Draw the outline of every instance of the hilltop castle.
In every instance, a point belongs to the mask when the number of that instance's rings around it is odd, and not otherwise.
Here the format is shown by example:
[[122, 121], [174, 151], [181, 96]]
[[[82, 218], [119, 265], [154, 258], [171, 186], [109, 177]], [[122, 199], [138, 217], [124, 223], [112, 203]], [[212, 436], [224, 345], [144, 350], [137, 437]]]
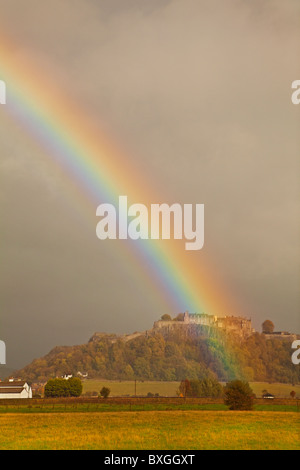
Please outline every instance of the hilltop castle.
[[[186, 312], [173, 319], [168, 315], [163, 316], [161, 320], [155, 321], [152, 329], [146, 331], [138, 332], [131, 334], [118, 335], [116, 334], [110, 335], [98, 332], [93, 335], [89, 341], [97, 341], [101, 338], [109, 338], [112, 343], [121, 340], [127, 342], [141, 336], [148, 336], [160, 334], [166, 337], [173, 333], [192, 337], [205, 336], [203, 337], [218, 336], [223, 333], [231, 335], [242, 340], [247, 338], [252, 335], [255, 331], [251, 324], [251, 320], [240, 316], [219, 316], [202, 313], [191, 313]], [[168, 319], [163, 318], [168, 316]]]
[[242, 338], [247, 338], [256, 331], [252, 328], [251, 319], [238, 316], [219, 316], [202, 313], [196, 313], [190, 314], [186, 312], [177, 320], [160, 320], [155, 322], [153, 326], [153, 330], [159, 330], [162, 332], [169, 332], [181, 329], [189, 331], [190, 333], [195, 332], [201, 327], [208, 332], [208, 331], [218, 329], [228, 334], [232, 333]]

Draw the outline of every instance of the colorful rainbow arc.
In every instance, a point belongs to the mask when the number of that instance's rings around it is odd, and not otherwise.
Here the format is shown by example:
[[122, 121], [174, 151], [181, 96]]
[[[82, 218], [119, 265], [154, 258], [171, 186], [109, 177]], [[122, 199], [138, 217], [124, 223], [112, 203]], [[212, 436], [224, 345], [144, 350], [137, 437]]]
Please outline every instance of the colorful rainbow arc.
[[[153, 201], [154, 191], [145, 177], [139, 174], [128, 158], [110, 141], [99, 131], [97, 122], [62, 91], [27, 57], [25, 61], [17, 55], [13, 44], [3, 34], [0, 38], [0, 78], [7, 83], [7, 111], [43, 149], [51, 164], [55, 163], [63, 170], [66, 177], [66, 185], [71, 187], [70, 193], [85, 215], [90, 212], [91, 203], [95, 209], [102, 202], [109, 202], [117, 205], [119, 195], [128, 195], [129, 201], [149, 204]], [[117, 241], [117, 248], [122, 255], [127, 256], [127, 249], [133, 254], [130, 261], [134, 263], [137, 278], [151, 285], [151, 295], [159, 296], [161, 304], [171, 312], [175, 312], [187, 310], [201, 312], [217, 313], [237, 311], [234, 301], [220, 284], [217, 284], [209, 267], [209, 262], [204, 262], [205, 255], [201, 255], [202, 265], [194, 252], [185, 252], [183, 244], [176, 241], [161, 242], [152, 240], [128, 240], [124, 243]], [[96, 215], [93, 223], [96, 228]]]

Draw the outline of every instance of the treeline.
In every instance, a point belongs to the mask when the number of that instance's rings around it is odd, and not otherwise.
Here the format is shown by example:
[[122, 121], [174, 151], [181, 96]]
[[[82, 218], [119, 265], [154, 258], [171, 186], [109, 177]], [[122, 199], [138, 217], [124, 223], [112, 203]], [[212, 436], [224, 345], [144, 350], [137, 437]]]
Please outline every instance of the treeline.
[[48, 354], [42, 358], [37, 359], [16, 374], [30, 382], [45, 382], [52, 377], [58, 377], [70, 374], [87, 373], [89, 378], [96, 378], [124, 380], [149, 380], [180, 381], [185, 379], [194, 380], [201, 380], [207, 378], [215, 378], [220, 381], [228, 381], [236, 379], [251, 381], [262, 381], [292, 383], [300, 383], [299, 367], [295, 366], [291, 360], [292, 349], [290, 343], [275, 339], [267, 340], [263, 334], [256, 333], [242, 342], [221, 335], [217, 338], [210, 337], [186, 338], [174, 333], [165, 338], [160, 334], [141, 336], [126, 342], [116, 336], [102, 336], [98, 339], [83, 345], [70, 347], [56, 347]]
[[44, 394], [46, 398], [53, 397], [51, 398], [62, 397], [79, 397], [82, 392], [82, 384], [80, 379], [76, 377], [72, 377], [67, 380], [60, 378], [49, 379], [45, 387]]

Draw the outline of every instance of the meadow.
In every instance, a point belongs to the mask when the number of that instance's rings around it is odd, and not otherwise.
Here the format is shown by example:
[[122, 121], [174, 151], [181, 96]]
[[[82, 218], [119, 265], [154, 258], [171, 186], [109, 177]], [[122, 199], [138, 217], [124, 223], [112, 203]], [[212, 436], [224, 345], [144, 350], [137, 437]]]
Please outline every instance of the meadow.
[[35, 413], [29, 414], [17, 413], [0, 413], [0, 422], [1, 432], [0, 449], [15, 450], [126, 450], [152, 449], [169, 450], [230, 450], [260, 449], [265, 450], [299, 450], [299, 413], [264, 411], [235, 412], [231, 411], [218, 411], [170, 410], [168, 411], [140, 411], [75, 413]]
[[[111, 396], [132, 396], [136, 394], [139, 395], [145, 395], [149, 392], [153, 394], [157, 393], [161, 396], [175, 397], [180, 383], [175, 381], [165, 382], [167, 381], [135, 381], [127, 381], [107, 380], [90, 379], [83, 381], [83, 393], [90, 392], [100, 393], [99, 392], [103, 386], [111, 388]], [[295, 385], [280, 383], [254, 382], [250, 382], [250, 385], [253, 391], [258, 397], [262, 397], [262, 391], [266, 390], [277, 398], [289, 398], [291, 390], [295, 391], [297, 396], [300, 397], [300, 385]]]
[[[254, 411], [230, 411], [224, 404], [222, 399], [196, 398], [180, 398], [176, 396], [179, 382], [151, 382], [87, 380], [83, 382], [83, 393], [98, 391], [104, 386], [111, 388], [111, 396], [107, 399], [83, 396], [78, 398], [16, 400], [1, 400], [0, 405], [0, 427], [1, 431], [0, 450], [168, 450], [257, 450], [295, 450], [300, 448], [298, 436], [300, 401], [291, 399], [289, 394], [292, 389], [300, 396], [300, 387], [283, 384], [256, 383], [250, 385], [259, 398], [264, 389], [276, 396], [276, 400], [255, 399]], [[160, 396], [149, 398], [145, 397], [149, 391]]]

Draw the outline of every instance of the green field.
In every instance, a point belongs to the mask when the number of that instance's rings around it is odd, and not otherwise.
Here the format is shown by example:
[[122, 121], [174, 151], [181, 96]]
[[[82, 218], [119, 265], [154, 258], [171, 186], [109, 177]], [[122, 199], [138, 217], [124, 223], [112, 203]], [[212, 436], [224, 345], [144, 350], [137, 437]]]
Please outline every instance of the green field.
[[132, 449], [136, 450], [143, 449], [149, 450], [156, 449], [165, 450], [230, 449], [295, 450], [300, 448], [298, 436], [299, 428], [299, 413], [256, 412], [210, 411], [142, 411], [138, 412], [68, 413], [0, 414], [1, 437], [0, 444], [0, 449], [13, 450], [51, 450], [62, 449], [71, 450], [90, 449], [121, 450]]
[[[91, 379], [83, 381], [83, 393], [90, 392], [99, 392], [103, 386], [109, 387], [111, 390], [111, 396], [130, 396], [135, 395], [135, 381], [119, 381], [97, 380]], [[136, 395], [147, 395], [148, 392], [157, 393], [161, 396], [176, 396], [176, 392], [179, 386], [179, 382], [147, 381], [136, 381]], [[263, 382], [252, 382], [250, 385], [257, 397], [261, 397], [263, 390], [266, 390], [278, 398], [289, 398], [292, 390], [296, 392], [297, 396], [300, 397], [300, 385], [296, 385], [277, 383], [271, 384]]]
[[[87, 401], [62, 400], [58, 399], [49, 402], [46, 400], [34, 400], [30, 403], [15, 401], [14, 403], [4, 404], [0, 402], [0, 414], [33, 414], [40, 413], [44, 414], [55, 413], [99, 413], [108, 412], [149, 411], [225, 411], [229, 408], [220, 400], [211, 403], [199, 402], [184, 400], [180, 403], [176, 403], [170, 397], [169, 401], [163, 402], [159, 399], [154, 401], [146, 399], [140, 402], [134, 399], [127, 401], [121, 399], [117, 402], [113, 399], [104, 400], [98, 399]], [[299, 413], [300, 405], [299, 401], [292, 401], [290, 400], [285, 403], [270, 402], [254, 404], [253, 411], [280, 412], [295, 412]]]
[[[287, 399], [292, 389], [300, 396], [300, 387], [282, 384], [251, 383], [253, 389], [259, 398], [264, 388], [275, 395], [277, 400], [255, 400], [254, 411], [229, 411], [221, 399], [216, 400], [175, 397], [179, 382], [149, 382], [88, 380], [83, 383], [84, 387], [83, 392], [99, 391], [105, 385], [111, 389], [111, 397], [106, 400], [97, 398], [74, 398], [0, 401], [0, 427], [1, 431], [0, 450], [87, 450], [91, 449], [118, 450], [215, 450], [219, 449], [232, 450], [260, 449], [265, 450], [299, 450], [299, 400]], [[161, 398], [134, 398], [135, 392], [137, 396], [158, 393]], [[177, 398], [163, 398], [170, 395]], [[123, 396], [129, 395], [125, 398], [113, 398]]]

